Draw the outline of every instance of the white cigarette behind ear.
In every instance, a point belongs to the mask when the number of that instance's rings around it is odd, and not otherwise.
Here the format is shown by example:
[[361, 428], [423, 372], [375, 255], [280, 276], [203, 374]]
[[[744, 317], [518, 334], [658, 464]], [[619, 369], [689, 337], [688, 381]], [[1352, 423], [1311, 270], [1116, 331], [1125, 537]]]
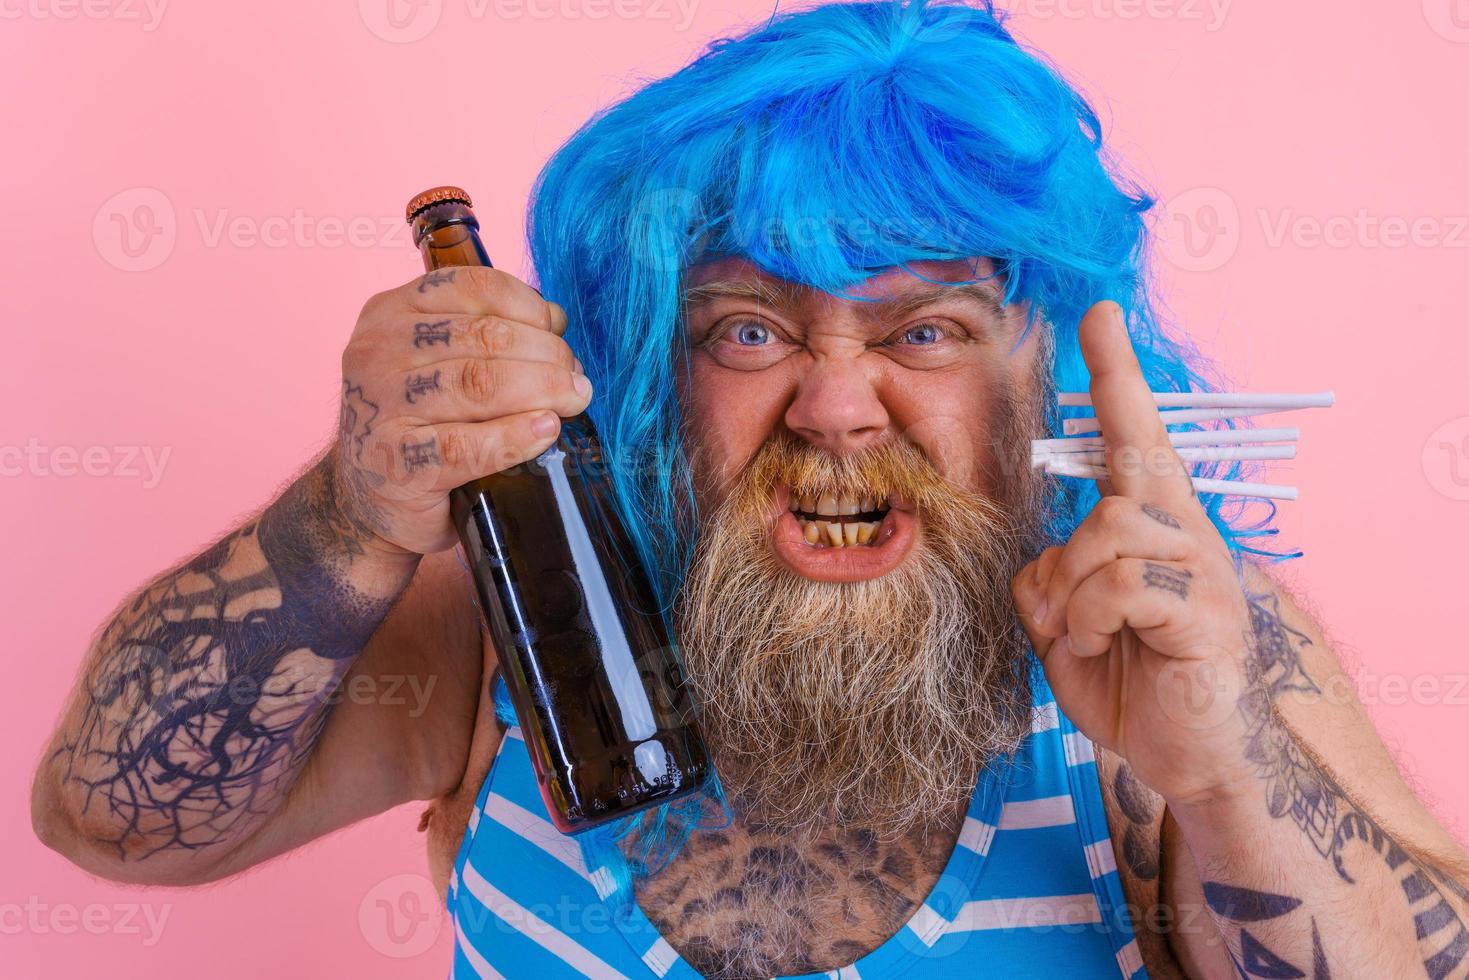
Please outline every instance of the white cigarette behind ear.
[[[1153, 392], [1154, 403], [1161, 408], [1216, 408], [1293, 409], [1319, 407], [1331, 407], [1334, 403], [1334, 392], [1310, 393]], [[1058, 405], [1062, 407], [1092, 407], [1092, 400], [1089, 392], [1064, 392], [1058, 394]]]

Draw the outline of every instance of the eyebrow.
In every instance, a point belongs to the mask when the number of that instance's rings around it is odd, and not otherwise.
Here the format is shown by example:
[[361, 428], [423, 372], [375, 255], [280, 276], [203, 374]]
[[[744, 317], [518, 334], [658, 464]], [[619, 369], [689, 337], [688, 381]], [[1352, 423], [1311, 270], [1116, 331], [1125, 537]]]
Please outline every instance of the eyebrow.
[[[997, 321], [1004, 316], [1004, 303], [994, 278], [949, 284], [943, 283], [927, 283], [925, 287], [892, 297], [867, 299], [853, 298], [855, 302], [868, 304], [875, 318], [896, 319], [936, 303], [957, 298], [978, 304]], [[715, 280], [688, 288], [684, 293], [683, 302], [686, 310], [722, 298], [749, 299], [760, 305], [789, 311], [806, 295], [812, 292], [812, 288], [780, 280], [744, 279]]]

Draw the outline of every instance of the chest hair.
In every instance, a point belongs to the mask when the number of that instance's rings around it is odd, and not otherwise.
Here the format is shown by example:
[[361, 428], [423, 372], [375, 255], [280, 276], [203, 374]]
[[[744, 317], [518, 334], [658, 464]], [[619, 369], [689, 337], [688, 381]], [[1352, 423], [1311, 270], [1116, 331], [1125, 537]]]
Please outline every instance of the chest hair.
[[963, 814], [954, 820], [887, 841], [864, 829], [832, 830], [808, 839], [797, 839], [787, 832], [752, 824], [696, 833], [673, 862], [656, 875], [639, 883], [636, 896], [645, 913], [687, 962], [706, 977], [722, 980], [824, 971], [847, 965], [879, 946], [905, 924], [931, 890], [951, 854]]

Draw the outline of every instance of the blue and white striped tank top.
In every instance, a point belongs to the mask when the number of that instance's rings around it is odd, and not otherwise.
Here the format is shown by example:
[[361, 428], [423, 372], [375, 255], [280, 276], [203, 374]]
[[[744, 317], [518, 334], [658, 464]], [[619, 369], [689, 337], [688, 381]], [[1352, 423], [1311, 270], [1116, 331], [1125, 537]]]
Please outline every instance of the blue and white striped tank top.
[[[802, 976], [801, 980], [862, 980], [982, 977], [1146, 978], [1127, 912], [1106, 824], [1092, 744], [1059, 712], [1038, 670], [1033, 729], [1014, 758], [980, 779], [952, 855], [929, 895], [908, 922], [878, 948], [839, 970]], [[551, 980], [572, 977], [690, 980], [700, 976], [663, 938], [635, 901], [616, 893], [608, 868], [588, 868], [576, 840], [558, 833], [549, 822], [518, 727], [510, 727], [480, 791], [451, 878], [447, 907], [456, 932], [452, 977]]]

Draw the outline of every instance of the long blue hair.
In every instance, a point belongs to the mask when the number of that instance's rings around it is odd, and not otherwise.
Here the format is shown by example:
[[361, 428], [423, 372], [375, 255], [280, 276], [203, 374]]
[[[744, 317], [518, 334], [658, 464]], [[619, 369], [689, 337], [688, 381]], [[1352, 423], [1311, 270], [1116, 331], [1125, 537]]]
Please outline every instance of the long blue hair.
[[[1108, 155], [1097, 113], [1045, 58], [1018, 45], [988, 0], [967, 5], [913, 1], [831, 3], [782, 13], [744, 34], [715, 41], [691, 64], [595, 115], [547, 162], [534, 187], [527, 231], [539, 288], [568, 311], [568, 339], [597, 387], [591, 413], [602, 436], [619, 504], [665, 608], [672, 604], [690, 559], [693, 503], [674, 383], [687, 364], [680, 323], [681, 278], [692, 264], [722, 256], [742, 256], [773, 275], [838, 294], [883, 270], [920, 260], [988, 256], [1001, 274], [1007, 302], [1024, 302], [1054, 336], [1054, 379], [1059, 390], [1086, 390], [1089, 379], [1077, 342], [1077, 324], [1088, 306], [1107, 298], [1121, 304], [1146, 377], [1154, 390], [1209, 390], [1222, 380], [1188, 342], [1161, 324], [1151, 294], [1147, 213], [1155, 201]], [[1249, 511], [1208, 495], [1202, 502], [1232, 550], [1253, 552], [1249, 540], [1269, 533], [1273, 509]], [[1065, 479], [1049, 501], [1048, 530], [1057, 540], [1067, 537], [1098, 499], [1094, 485]], [[632, 828], [581, 835], [590, 867], [607, 866], [624, 886], [629, 872], [610, 851], [610, 840]], [[637, 828], [648, 839], [669, 835], [675, 850], [688, 826], [664, 809], [643, 817]], [[1238, 465], [1211, 467], [1205, 475], [1234, 478]], [[1059, 411], [1047, 423], [1059, 435]]]

